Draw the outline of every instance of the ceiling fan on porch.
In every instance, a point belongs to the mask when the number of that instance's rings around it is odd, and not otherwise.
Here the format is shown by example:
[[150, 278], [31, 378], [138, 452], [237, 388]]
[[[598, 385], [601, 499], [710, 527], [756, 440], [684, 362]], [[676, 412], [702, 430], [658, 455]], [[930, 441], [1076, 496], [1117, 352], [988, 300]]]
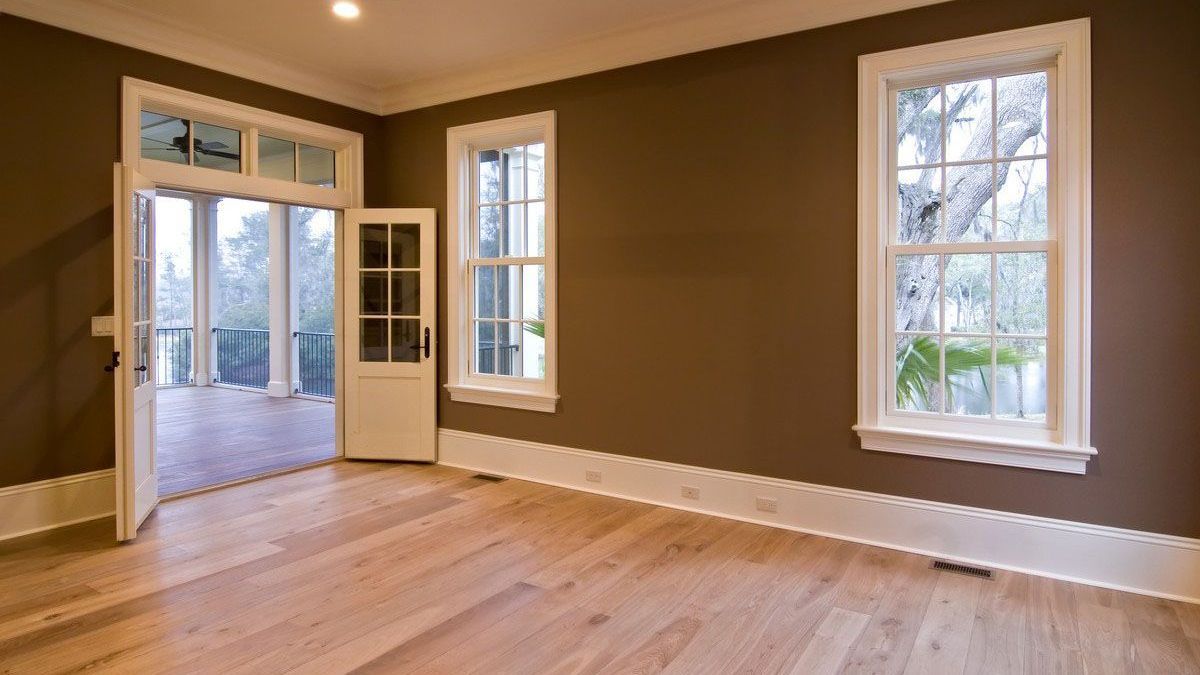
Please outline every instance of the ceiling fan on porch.
[[[229, 146], [219, 141], [203, 142], [200, 138], [195, 138], [192, 143], [194, 152], [200, 154], [229, 159], [240, 159], [240, 155], [230, 152], [224, 152]], [[187, 135], [172, 137], [171, 142], [143, 136], [141, 140], [164, 145], [158, 150], [176, 150], [186, 156], [188, 154]]]

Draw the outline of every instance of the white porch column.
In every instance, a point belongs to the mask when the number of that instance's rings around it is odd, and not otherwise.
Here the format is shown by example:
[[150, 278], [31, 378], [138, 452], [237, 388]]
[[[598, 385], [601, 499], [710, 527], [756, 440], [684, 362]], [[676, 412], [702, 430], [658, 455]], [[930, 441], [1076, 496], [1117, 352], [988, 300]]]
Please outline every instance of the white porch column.
[[289, 235], [289, 206], [271, 203], [269, 213], [269, 349], [270, 353], [268, 395], [274, 397], [289, 397], [293, 391], [290, 370], [292, 359], [291, 312], [289, 262], [291, 258]]
[[215, 343], [211, 330], [215, 316], [213, 311], [216, 292], [216, 277], [215, 273], [217, 252], [216, 223], [217, 199], [204, 195], [194, 195], [193, 200], [193, 280], [194, 284], [193, 329], [193, 371], [194, 385], [207, 386], [220, 378], [216, 368]]
[[299, 259], [300, 247], [299, 236], [300, 232], [298, 207], [287, 206], [287, 232], [288, 254], [287, 264], [288, 278], [286, 303], [287, 313], [287, 335], [290, 349], [287, 371], [292, 393], [300, 390], [299, 339], [293, 337], [299, 330]]

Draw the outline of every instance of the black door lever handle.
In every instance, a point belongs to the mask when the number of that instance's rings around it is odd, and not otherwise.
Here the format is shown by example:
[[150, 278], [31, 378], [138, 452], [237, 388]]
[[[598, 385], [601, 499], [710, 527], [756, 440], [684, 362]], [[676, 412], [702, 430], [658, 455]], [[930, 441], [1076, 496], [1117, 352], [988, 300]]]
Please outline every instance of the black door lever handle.
[[142, 365], [137, 367], [133, 370], [140, 372], [144, 372], [148, 369], [146, 365]]
[[425, 358], [429, 358], [431, 349], [430, 338], [430, 330], [428, 327], [424, 329], [424, 339], [423, 343], [418, 343], [413, 347], [419, 351], [423, 348]]
[[113, 351], [111, 358], [111, 363], [107, 365], [103, 368], [105, 372], [113, 372], [121, 364], [119, 359], [120, 355], [120, 351]]

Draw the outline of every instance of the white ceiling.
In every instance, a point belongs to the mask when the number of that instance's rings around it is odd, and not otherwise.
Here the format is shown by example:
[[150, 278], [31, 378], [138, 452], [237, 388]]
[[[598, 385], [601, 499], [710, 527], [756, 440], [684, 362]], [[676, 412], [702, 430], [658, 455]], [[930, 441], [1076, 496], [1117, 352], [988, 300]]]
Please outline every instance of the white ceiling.
[[357, 0], [363, 12], [356, 20], [343, 20], [332, 15], [330, 0], [0, 0], [0, 10], [378, 113], [389, 113], [794, 31], [946, 0]]

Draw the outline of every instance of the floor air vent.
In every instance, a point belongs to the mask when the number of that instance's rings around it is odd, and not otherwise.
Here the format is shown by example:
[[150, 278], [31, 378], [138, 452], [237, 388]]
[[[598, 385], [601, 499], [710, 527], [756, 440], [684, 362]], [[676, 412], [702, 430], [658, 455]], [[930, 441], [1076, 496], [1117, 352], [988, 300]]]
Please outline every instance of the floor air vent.
[[472, 478], [490, 482], [501, 482], [507, 479], [504, 477], [486, 474], [475, 474]]
[[993, 571], [986, 568], [939, 560], [934, 560], [931, 566], [935, 570], [952, 572], [987, 579], [993, 579]]

